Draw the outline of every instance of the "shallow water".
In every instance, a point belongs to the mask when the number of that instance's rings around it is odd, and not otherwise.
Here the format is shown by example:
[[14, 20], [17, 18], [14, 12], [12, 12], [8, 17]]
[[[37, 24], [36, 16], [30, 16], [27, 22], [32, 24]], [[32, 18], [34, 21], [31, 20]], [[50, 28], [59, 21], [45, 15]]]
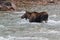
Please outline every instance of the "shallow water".
[[[42, 22], [44, 23], [29, 23], [29, 21], [24, 19], [19, 18], [25, 13], [25, 11], [15, 12], [0, 12], [0, 40], [60, 40], [60, 5], [49, 5], [47, 6], [42, 6], [42, 7], [41, 9], [40, 7], [41, 11], [46, 10], [47, 10], [47, 11], [49, 15], [49, 19], [47, 23]], [[38, 8], [34, 9], [38, 11], [40, 9], [38, 9], [39, 7]]]

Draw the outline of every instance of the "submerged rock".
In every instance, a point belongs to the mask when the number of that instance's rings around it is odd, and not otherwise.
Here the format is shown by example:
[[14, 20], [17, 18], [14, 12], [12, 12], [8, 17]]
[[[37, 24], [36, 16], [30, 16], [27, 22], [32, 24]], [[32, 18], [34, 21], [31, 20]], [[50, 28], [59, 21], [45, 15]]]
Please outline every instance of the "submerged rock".
[[0, 11], [15, 11], [16, 9], [15, 5], [13, 3], [9, 2], [1, 2], [0, 5]]

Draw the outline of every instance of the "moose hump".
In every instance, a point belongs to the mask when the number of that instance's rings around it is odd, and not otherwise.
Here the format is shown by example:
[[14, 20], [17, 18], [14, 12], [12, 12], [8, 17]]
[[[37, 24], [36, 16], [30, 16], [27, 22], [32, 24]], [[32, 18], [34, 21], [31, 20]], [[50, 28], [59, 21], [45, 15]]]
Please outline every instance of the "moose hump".
[[48, 17], [48, 13], [46, 12], [39, 12], [41, 13], [35, 12], [27, 12], [27, 10], [25, 14], [21, 16], [22, 20], [23, 18], [28, 19], [29, 19], [29, 22], [39, 22], [40, 23], [44, 21], [47, 23]]

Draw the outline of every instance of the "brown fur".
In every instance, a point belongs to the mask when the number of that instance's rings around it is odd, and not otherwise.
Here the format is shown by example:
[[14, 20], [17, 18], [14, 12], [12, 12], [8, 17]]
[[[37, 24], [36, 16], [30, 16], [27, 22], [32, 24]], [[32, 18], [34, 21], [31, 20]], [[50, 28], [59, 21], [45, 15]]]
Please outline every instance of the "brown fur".
[[47, 22], [48, 18], [48, 13], [46, 12], [39, 12], [41, 13], [35, 12], [26, 12], [25, 14], [20, 17], [22, 18], [29, 19], [29, 22], [40, 22], [44, 21]]

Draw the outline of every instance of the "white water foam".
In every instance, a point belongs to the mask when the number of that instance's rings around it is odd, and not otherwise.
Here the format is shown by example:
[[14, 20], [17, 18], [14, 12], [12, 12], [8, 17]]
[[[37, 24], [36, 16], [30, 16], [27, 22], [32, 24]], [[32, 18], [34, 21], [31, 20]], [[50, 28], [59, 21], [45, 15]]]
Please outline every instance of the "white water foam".
[[56, 17], [58, 16], [55, 14], [50, 16], [49, 17], [57, 18]]
[[7, 38], [1, 37], [0, 36], [0, 40], [48, 40], [48, 38], [42, 37], [16, 37], [8, 36]]
[[60, 25], [60, 21], [50, 20], [48, 20], [47, 24], [50, 25]]
[[22, 11], [18, 12], [20, 11], [16, 12], [16, 11], [12, 13], [25, 13], [25, 11]]
[[[60, 25], [60, 21], [50, 20], [50, 18], [46, 24], [49, 25]], [[29, 20], [23, 19], [21, 19], [21, 21], [17, 23], [22, 24], [26, 24], [24, 23], [33, 24], [40, 24], [42, 23], [38, 23], [34, 22], [30, 23]]]
[[[46, 24], [51, 25], [59, 25], [60, 23], [60, 21], [50, 20], [50, 18]], [[20, 23], [19, 24], [31, 23], [29, 21], [29, 20], [22, 19]], [[30, 24], [38, 24], [40, 23], [33, 22]]]
[[21, 19], [20, 23], [19, 21], [16, 23], [20, 24], [24, 24], [29, 23], [29, 21], [24, 19]]
[[46, 33], [56, 33], [60, 34], [60, 32], [58, 31], [52, 30], [48, 30], [50, 31]]
[[0, 28], [4, 28], [5, 26], [4, 25], [0, 25]]
[[48, 30], [45, 28], [41, 28], [40, 31], [42, 33], [53, 34], [60, 34], [60, 31], [52, 30]]

